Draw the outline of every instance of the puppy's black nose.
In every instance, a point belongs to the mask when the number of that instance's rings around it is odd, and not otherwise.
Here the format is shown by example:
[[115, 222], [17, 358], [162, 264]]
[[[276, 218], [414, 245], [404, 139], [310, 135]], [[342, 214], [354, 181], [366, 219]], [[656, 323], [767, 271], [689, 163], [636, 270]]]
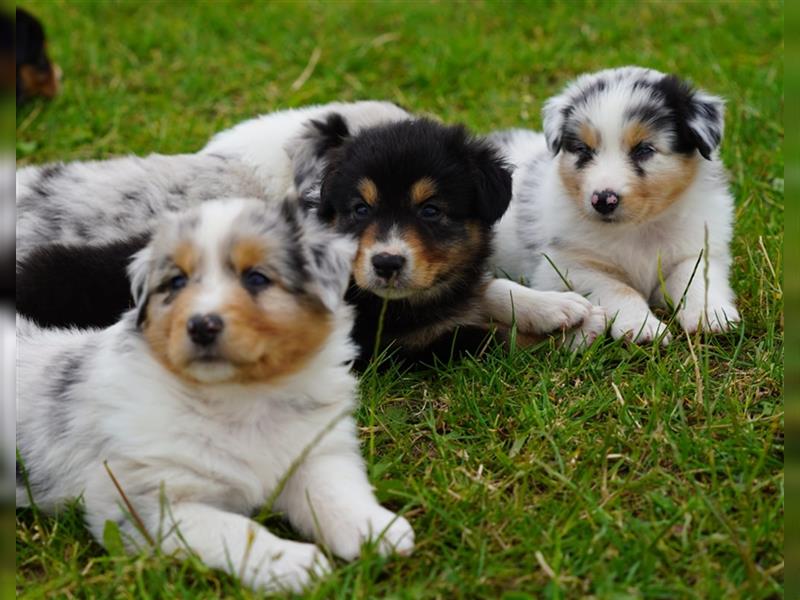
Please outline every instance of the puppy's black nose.
[[406, 259], [404, 256], [385, 253], [380, 253], [372, 256], [372, 263], [375, 271], [378, 276], [387, 279], [389, 279], [401, 270], [406, 263]]
[[621, 197], [611, 190], [606, 189], [600, 192], [596, 192], [593, 194], [591, 199], [592, 205], [596, 211], [603, 215], [609, 214], [616, 209], [621, 200]]
[[192, 341], [197, 344], [203, 346], [211, 345], [215, 341], [219, 334], [223, 330], [224, 324], [222, 319], [219, 315], [211, 313], [204, 315], [195, 315], [190, 318], [187, 323], [187, 331]]

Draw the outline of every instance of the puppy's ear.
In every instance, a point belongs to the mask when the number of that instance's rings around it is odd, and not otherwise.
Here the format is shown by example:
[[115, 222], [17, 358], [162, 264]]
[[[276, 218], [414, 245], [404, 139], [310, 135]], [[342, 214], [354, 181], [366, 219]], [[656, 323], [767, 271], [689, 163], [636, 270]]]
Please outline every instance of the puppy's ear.
[[543, 108], [543, 129], [548, 148], [554, 156], [561, 150], [563, 133], [565, 121], [570, 112], [571, 104], [569, 99], [566, 93], [547, 99]]
[[320, 194], [321, 182], [325, 168], [330, 162], [331, 154], [350, 138], [350, 133], [346, 122], [341, 114], [333, 112], [320, 119], [311, 120], [306, 123], [301, 134], [287, 144], [285, 148], [291, 159], [294, 183], [301, 206], [307, 211], [317, 209], [320, 202]]
[[149, 274], [152, 269], [152, 248], [148, 245], [136, 253], [131, 260], [127, 269], [129, 279], [131, 283], [131, 292], [137, 312], [137, 319], [136, 324], [140, 328], [146, 319], [147, 313], [147, 305], [149, 300], [148, 285]]
[[667, 75], [656, 86], [664, 96], [666, 104], [671, 108], [675, 116], [680, 151], [690, 152], [696, 149], [705, 159], [710, 160], [713, 152], [720, 144], [724, 128], [724, 100], [700, 90], [696, 90], [687, 82], [674, 75]]
[[693, 96], [690, 106], [691, 115], [688, 121], [688, 126], [694, 135], [698, 151], [705, 159], [710, 160], [712, 153], [719, 145], [722, 139], [724, 128], [724, 100], [719, 97], [713, 96], [702, 91], [696, 91]]
[[501, 218], [505, 212], [511, 200], [512, 188], [512, 179], [510, 169], [506, 162], [502, 159], [498, 150], [486, 140], [478, 139], [469, 141], [471, 167], [476, 187], [476, 207], [481, 220], [488, 224], [492, 224]]
[[332, 312], [336, 310], [343, 301], [345, 293], [349, 284], [353, 261], [358, 245], [356, 240], [351, 237], [337, 234], [327, 230], [323, 230], [323, 226], [316, 223], [307, 223], [304, 238], [307, 254], [306, 259], [309, 278], [307, 290], [320, 301], [327, 310]]
[[327, 157], [327, 163], [324, 168], [317, 189], [317, 206], [316, 204], [317, 215], [321, 222], [328, 224], [332, 223], [336, 214], [335, 204], [333, 198], [331, 181], [338, 171], [344, 153], [344, 149], [340, 147], [329, 151]]

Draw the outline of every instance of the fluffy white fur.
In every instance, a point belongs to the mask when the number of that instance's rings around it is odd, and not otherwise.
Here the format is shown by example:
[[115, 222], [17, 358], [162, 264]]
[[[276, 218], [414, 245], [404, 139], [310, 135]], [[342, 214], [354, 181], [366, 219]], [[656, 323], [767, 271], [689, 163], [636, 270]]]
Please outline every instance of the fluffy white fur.
[[[351, 412], [356, 404], [356, 381], [348, 368], [356, 353], [349, 336], [353, 320], [351, 308], [342, 301], [355, 244], [305, 223], [300, 239], [285, 225], [285, 212], [256, 200], [211, 201], [163, 227], [194, 239], [203, 256], [203, 270], [193, 306], [198, 312], [216, 310], [225, 300], [224, 285], [214, 259], [241, 218], [257, 226], [283, 248], [288, 234], [303, 244], [312, 276], [327, 268], [301, 292], [315, 294], [331, 313], [334, 327], [319, 349], [298, 372], [268, 383], [227, 383], [224, 368], [208, 375], [209, 383], [193, 383], [168, 371], [157, 358], [136, 323], [140, 305], [107, 330], [44, 330], [18, 318], [17, 446], [23, 459], [33, 499], [40, 508], [52, 513], [70, 499], [84, 497], [87, 526], [101, 544], [105, 522], [117, 522], [130, 548], [141, 548], [146, 544], [103, 465], [107, 463], [149, 534], [167, 552], [194, 552], [208, 565], [242, 578], [246, 585], [263, 590], [301, 589], [331, 566], [316, 545], [280, 539], [248, 517], [276, 492], [275, 506], [302, 535], [327, 545], [334, 554], [348, 560], [358, 557], [362, 542], [375, 539], [381, 552], [411, 553], [414, 537], [409, 522], [378, 505], [367, 479]], [[160, 253], [168, 233], [161, 233], [134, 261], [131, 274], [136, 297], [141, 305], [161, 281], [153, 276], [169, 259]], [[17, 507], [28, 504], [28, 492], [18, 476], [16, 495]], [[312, 260], [308, 244], [318, 247]]]
[[314, 148], [306, 148], [303, 137], [307, 124], [312, 120], [319, 120], [333, 112], [342, 115], [350, 135], [356, 135], [362, 128], [413, 118], [410, 114], [393, 103], [382, 101], [360, 101], [352, 103], [335, 102], [269, 113], [243, 122], [214, 136], [202, 150], [202, 154], [215, 154], [238, 159], [254, 168], [265, 188], [267, 197], [283, 198], [294, 184], [293, 177], [301, 176], [307, 179], [306, 166], [298, 163], [309, 162], [319, 163], [312, 168], [319, 170], [324, 165]]
[[[701, 91], [691, 91], [686, 100], [690, 117], [684, 122], [699, 149], [686, 157], [697, 162], [696, 173], [676, 201], [639, 219], [624, 200], [640, 176], [663, 176], [675, 159], [676, 117], [670, 113], [658, 86], [666, 76], [656, 71], [631, 66], [582, 76], [544, 106], [544, 134], [523, 130], [499, 132], [493, 138], [514, 166], [513, 201], [498, 226], [493, 266], [501, 274], [543, 290], [573, 289], [604, 308], [611, 320], [611, 335], [646, 343], [660, 337], [664, 344], [671, 339], [664, 323], [654, 315], [649, 306], [665, 307], [667, 296], [677, 308], [677, 320], [685, 331], [724, 331], [740, 319], [728, 279], [731, 260], [729, 249], [734, 204], [716, 147], [722, 136], [722, 101]], [[584, 124], [591, 124], [601, 142], [581, 172], [582, 182], [579, 198], [569, 192], [559, 169], [563, 160], [571, 170], [575, 160], [563, 145], [565, 137]], [[637, 111], [651, 118], [653, 154], [641, 163], [642, 174], [637, 174], [621, 138]], [[593, 207], [597, 190], [613, 189], [621, 196], [620, 206], [610, 215], [600, 215]], [[697, 263], [707, 243], [708, 253]], [[659, 268], [665, 282], [660, 286]]]
[[16, 200], [17, 204], [16, 259], [21, 262], [38, 246], [53, 242], [94, 245], [123, 240], [151, 231], [166, 212], [186, 209], [213, 198], [226, 197], [263, 197], [264, 186], [250, 167], [236, 160], [225, 157], [193, 154], [167, 155], [152, 154], [145, 157], [132, 156], [98, 161], [75, 162], [25, 167], [16, 172]]

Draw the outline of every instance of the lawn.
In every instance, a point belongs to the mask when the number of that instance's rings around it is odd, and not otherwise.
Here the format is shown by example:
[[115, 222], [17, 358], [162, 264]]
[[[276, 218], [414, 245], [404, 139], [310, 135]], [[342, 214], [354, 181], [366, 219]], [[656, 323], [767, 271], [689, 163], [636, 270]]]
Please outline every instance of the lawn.
[[[216, 131], [259, 113], [312, 103], [367, 98], [389, 98], [408, 108], [482, 131], [511, 126], [540, 127], [541, 104], [574, 74], [634, 62], [684, 75], [728, 99], [723, 155], [737, 201], [733, 281], [745, 321], [734, 333], [713, 337], [679, 335], [666, 350], [605, 342], [576, 357], [547, 344], [511, 354], [497, 350], [481, 357], [415, 374], [388, 373], [364, 377], [359, 421], [371, 478], [383, 503], [404, 512], [416, 529], [418, 547], [410, 558], [385, 560], [371, 555], [338, 569], [308, 593], [308, 598], [572, 598], [779, 597], [783, 594], [784, 494], [783, 337], [783, 4], [774, 3], [347, 3], [78, 3], [22, 2], [46, 23], [52, 55], [65, 72], [63, 93], [52, 102], [35, 102], [17, 111], [17, 165], [138, 153], [195, 151]], [[160, 556], [129, 557], [104, 551], [83, 529], [78, 507], [55, 518], [18, 510], [16, 532], [16, 588], [20, 597], [143, 598], [254, 598], [232, 579], [198, 565]], [[283, 523], [270, 521], [272, 530], [291, 536]]]

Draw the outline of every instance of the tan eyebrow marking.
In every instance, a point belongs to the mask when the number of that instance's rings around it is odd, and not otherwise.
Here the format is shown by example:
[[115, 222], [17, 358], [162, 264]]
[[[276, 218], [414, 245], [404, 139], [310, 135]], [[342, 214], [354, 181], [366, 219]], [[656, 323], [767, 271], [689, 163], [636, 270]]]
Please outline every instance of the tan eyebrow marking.
[[410, 192], [412, 203], [416, 205], [423, 203], [435, 195], [437, 191], [437, 186], [433, 179], [426, 176], [415, 182], [411, 187]]
[[265, 258], [265, 249], [263, 243], [259, 240], [248, 238], [244, 238], [234, 242], [230, 252], [230, 258], [236, 272], [240, 273], [249, 268], [262, 263]]
[[595, 129], [595, 128], [586, 123], [582, 123], [580, 128], [579, 135], [582, 141], [591, 149], [597, 149], [600, 143], [600, 138], [599, 134]]
[[173, 261], [175, 265], [183, 271], [186, 275], [190, 275], [196, 267], [197, 259], [197, 251], [193, 244], [187, 241], [184, 241], [179, 244], [173, 254]]
[[628, 125], [624, 131], [623, 136], [623, 142], [627, 148], [632, 148], [641, 142], [652, 137], [653, 131], [646, 125], [637, 121]]
[[364, 201], [371, 206], [375, 206], [378, 200], [378, 190], [376, 185], [371, 179], [364, 177], [358, 183], [357, 188]]

